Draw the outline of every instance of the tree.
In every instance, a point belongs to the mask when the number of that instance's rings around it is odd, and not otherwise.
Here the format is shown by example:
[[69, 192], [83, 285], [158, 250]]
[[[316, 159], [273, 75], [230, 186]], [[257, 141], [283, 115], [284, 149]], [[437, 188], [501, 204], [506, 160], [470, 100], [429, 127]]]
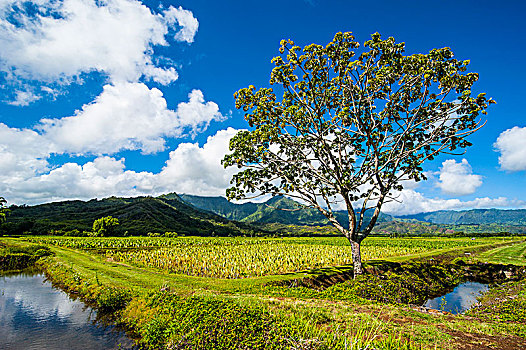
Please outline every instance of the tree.
[[8, 210], [6, 206], [7, 201], [2, 197], [0, 197], [0, 223], [5, 222], [6, 220], [7, 213], [9, 212], [9, 208]]
[[[405, 180], [419, 181], [425, 179], [422, 165], [442, 153], [457, 154], [472, 144], [466, 138], [483, 125], [478, 117], [494, 100], [486, 98], [484, 93], [472, 96], [471, 87], [478, 79], [478, 73], [467, 72], [468, 61], [456, 61], [450, 48], [434, 49], [426, 54], [404, 55], [405, 45], [390, 38], [383, 40], [378, 33], [372, 35], [359, 55], [352, 51], [360, 47], [351, 33], [337, 33], [332, 41], [325, 46], [311, 44], [302, 49], [290, 40], [281, 40], [280, 55], [272, 60], [275, 66], [271, 73], [270, 84], [275, 85], [281, 96], [271, 88], [255, 89], [253, 85], [235, 92], [236, 108], [243, 110], [252, 130], [238, 132], [230, 141], [230, 152], [223, 159], [224, 167], [235, 166], [241, 169], [231, 180], [233, 186], [226, 191], [228, 199], [246, 199], [265, 194], [284, 195], [299, 199], [305, 206], [317, 208], [351, 243], [355, 276], [363, 273], [359, 244], [371, 233], [384, 203], [395, 200]], [[335, 218], [335, 211], [340, 205], [346, 209], [349, 223], [346, 227]]]
[[95, 220], [92, 227], [93, 235], [97, 237], [112, 236], [115, 232], [115, 230], [119, 223], [118, 219], [111, 216], [106, 216], [108, 217], [103, 217]]

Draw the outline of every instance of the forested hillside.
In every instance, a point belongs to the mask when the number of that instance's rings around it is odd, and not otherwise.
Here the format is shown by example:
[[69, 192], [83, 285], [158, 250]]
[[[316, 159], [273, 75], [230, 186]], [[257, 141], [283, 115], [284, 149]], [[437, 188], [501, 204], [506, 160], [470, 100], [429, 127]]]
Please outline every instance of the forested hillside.
[[[259, 223], [276, 223], [288, 225], [314, 225], [316, 226], [329, 225], [328, 221], [317, 209], [311, 208], [304, 208], [297, 202], [289, 198], [278, 196], [272, 198], [263, 203], [254, 203], [250, 202], [242, 204], [235, 204], [228, 201], [223, 197], [205, 197], [181, 194], [180, 198], [184, 201], [198, 208], [209, 211], [227, 218], [244, 222]], [[335, 213], [339, 222], [346, 226], [348, 222], [347, 212], [340, 211]], [[393, 220], [392, 216], [385, 214], [381, 214], [377, 222], [384, 222]]]
[[[515, 234], [526, 234], [526, 210], [477, 209], [465, 211], [442, 211], [397, 217], [382, 213], [372, 233], [382, 235], [409, 236], [416, 235], [488, 234], [510, 233]], [[181, 194], [180, 198], [186, 202], [198, 208], [216, 213], [227, 218], [256, 224], [266, 231], [299, 235], [319, 233], [325, 234], [338, 233], [331, 227], [324, 227], [329, 225], [327, 219], [315, 209], [305, 208], [298, 210], [301, 206], [293, 200], [285, 197], [275, 197], [263, 203], [253, 203], [235, 204], [228, 201], [223, 197], [205, 197]], [[346, 225], [348, 224], [347, 212], [336, 212], [339, 221]], [[302, 227], [306, 225], [313, 228]]]
[[242, 204], [236, 204], [229, 201], [224, 197], [219, 196], [215, 197], [207, 197], [182, 194], [178, 196], [185, 202], [197, 208], [215, 213], [228, 219], [233, 220], [241, 221], [245, 218], [256, 212], [260, 206], [260, 204], [250, 202]]
[[233, 222], [215, 214], [199, 210], [183, 202], [175, 195], [168, 195], [156, 198], [150, 197], [123, 198], [113, 197], [100, 200], [95, 199], [88, 201], [65, 201], [32, 206], [11, 206], [7, 222], [1, 225], [0, 229], [3, 234], [21, 234], [30, 232], [34, 234], [46, 234], [58, 230], [58, 234], [73, 230], [86, 231], [91, 229], [94, 220], [106, 216], [112, 216], [119, 219], [120, 223], [117, 230], [118, 234], [144, 235], [150, 232], [174, 232], [187, 235], [240, 235], [254, 229], [246, 224]]
[[488, 224], [519, 225], [526, 225], [526, 209], [509, 210], [493, 209], [475, 209], [471, 210], [458, 211], [446, 210], [416, 214], [414, 215], [402, 216], [403, 219], [412, 219], [439, 224], [473, 225]]
[[[216, 236], [266, 234], [297, 235], [338, 234], [323, 215], [313, 208], [303, 208], [294, 200], [284, 197], [275, 197], [263, 203], [234, 204], [221, 197], [203, 197], [172, 193], [156, 197], [144, 197], [126, 198], [112, 197], [99, 200], [95, 199], [88, 201], [65, 201], [32, 206], [11, 206], [7, 221], [0, 225], [0, 234], [22, 234], [26, 233], [39, 234], [63, 234], [73, 230], [90, 231], [94, 220], [106, 216], [112, 216], [120, 220], [116, 234], [145, 235], [150, 232], [173, 232], [186, 235]], [[381, 215], [373, 233], [381, 235], [401, 236], [412, 235], [442, 235], [480, 233], [496, 234], [503, 233], [526, 234], [526, 210], [479, 210], [464, 211], [444, 211], [425, 213], [397, 218], [385, 214]], [[345, 225], [348, 223], [347, 212], [336, 212], [339, 221]]]

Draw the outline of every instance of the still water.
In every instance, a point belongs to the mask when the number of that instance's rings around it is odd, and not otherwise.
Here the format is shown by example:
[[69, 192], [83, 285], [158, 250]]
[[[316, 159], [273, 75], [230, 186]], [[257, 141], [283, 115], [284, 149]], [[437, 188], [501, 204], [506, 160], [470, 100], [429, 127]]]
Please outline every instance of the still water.
[[477, 302], [477, 298], [488, 290], [488, 285], [475, 282], [466, 282], [459, 285], [451, 292], [443, 296], [428, 300], [424, 305], [424, 306], [432, 309], [446, 311], [455, 314], [461, 313], [467, 310]]
[[96, 321], [96, 311], [77, 300], [73, 300], [64, 292], [53, 287], [42, 274], [24, 273], [10, 276], [0, 276], [0, 349], [10, 350], [27, 349], [66, 349], [70, 350], [79, 349], [91, 349], [95, 350], [110, 349], [132, 349], [133, 341], [127, 337], [124, 332], [112, 326], [105, 326]]

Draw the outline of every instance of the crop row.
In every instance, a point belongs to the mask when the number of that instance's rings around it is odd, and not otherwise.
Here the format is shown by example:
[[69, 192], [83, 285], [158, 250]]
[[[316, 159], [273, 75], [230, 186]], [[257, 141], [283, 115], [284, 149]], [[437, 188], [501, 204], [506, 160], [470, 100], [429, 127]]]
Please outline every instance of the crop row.
[[[345, 238], [339, 237], [311, 238], [214, 238], [192, 237], [169, 238], [137, 237], [113, 238], [100, 238], [40, 237], [31, 237], [31, 241], [40, 243], [77, 249], [94, 249], [105, 250], [105, 255], [113, 260], [132, 264], [141, 267], [160, 269], [166, 272], [217, 278], [240, 278], [287, 273], [316, 268], [349, 264], [352, 263], [351, 248]], [[469, 246], [484, 243], [497, 242], [499, 238], [472, 240], [464, 238], [456, 239], [396, 239], [371, 237], [365, 240], [362, 245], [362, 260], [376, 259], [422, 253], [439, 249]]]
[[[235, 246], [284, 244], [291, 245], [314, 245], [341, 246], [348, 247], [349, 243], [344, 237], [272, 238], [249, 238], [187, 237], [172, 238], [158, 237], [111, 237], [107, 238], [85, 237], [52, 237], [32, 236], [26, 240], [37, 243], [76, 249], [116, 249], [139, 248], [154, 248], [200, 246]], [[371, 237], [363, 241], [362, 246], [388, 247], [393, 248], [419, 247], [433, 250], [456, 247], [469, 246], [500, 241], [503, 238], [486, 238], [475, 240], [464, 238], [401, 238], [395, 239], [389, 238]]]
[[[106, 256], [114, 260], [133, 264], [141, 267], [154, 268], [173, 273], [179, 273], [196, 276], [223, 278], [239, 278], [279, 274], [316, 268], [348, 264], [352, 263], [351, 247], [348, 245], [302, 244], [297, 241], [260, 240], [256, 243], [233, 245], [191, 245], [149, 250], [115, 251], [107, 251]], [[459, 243], [474, 244], [467, 240], [443, 242], [435, 240], [406, 241], [405, 244], [392, 244], [401, 243], [396, 240], [372, 240], [362, 246], [362, 259], [367, 260], [422, 253], [434, 249], [459, 246]]]
[[[242, 246], [229, 245], [189, 246], [177, 246], [152, 250], [107, 251], [106, 256], [116, 261], [130, 263], [140, 267], [156, 268], [172, 273], [179, 273], [196, 276], [223, 278], [239, 278], [279, 274], [314, 268], [348, 264], [352, 262], [351, 250], [350, 246], [308, 245], [304, 244], [273, 243], [271, 244], [254, 244]], [[396, 247], [398, 248], [369, 246], [362, 249], [362, 255], [365, 260], [418, 253], [424, 251], [425, 247]]]

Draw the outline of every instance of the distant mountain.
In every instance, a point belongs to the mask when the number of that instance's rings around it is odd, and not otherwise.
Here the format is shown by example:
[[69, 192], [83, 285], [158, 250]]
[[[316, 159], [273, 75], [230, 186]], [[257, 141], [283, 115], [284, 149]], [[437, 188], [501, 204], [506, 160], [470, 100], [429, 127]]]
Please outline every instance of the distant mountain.
[[[298, 225], [325, 225], [329, 224], [327, 218], [320, 213], [317, 209], [311, 208], [304, 208], [297, 202], [286, 197], [276, 196], [263, 203], [258, 205], [258, 210], [241, 220], [244, 222], [269, 223], [276, 223]], [[337, 218], [342, 224], [347, 225], [348, 221], [347, 215], [342, 212], [336, 214]]]
[[457, 211], [448, 210], [423, 213], [411, 215], [401, 216], [400, 219], [412, 219], [437, 224], [470, 225], [492, 224], [509, 225], [518, 225], [516, 226], [526, 225], [526, 209], [509, 210], [493, 209], [475, 209], [471, 210]]
[[[282, 196], [276, 196], [263, 203], [254, 203], [250, 202], [242, 204], [235, 204], [228, 201], [223, 197], [207, 197], [181, 194], [180, 198], [187, 203], [197, 208], [209, 211], [229, 219], [237, 220], [242, 222], [263, 224], [266, 223], [276, 223], [290, 225], [301, 225], [318, 226], [329, 225], [327, 218], [320, 213], [317, 209], [311, 208], [304, 208], [297, 202], [289, 198]], [[335, 214], [339, 222], [346, 226], [348, 225], [348, 219], [347, 212], [343, 211], [335, 212]], [[379, 218], [378, 222], [384, 222], [394, 220], [392, 216], [382, 213]]]
[[[7, 222], [0, 225], [0, 234], [22, 234], [28, 232], [35, 234], [46, 234], [58, 230], [63, 232], [72, 230], [87, 231], [91, 230], [93, 221], [103, 216], [112, 216], [119, 219], [118, 233], [122, 234], [126, 232], [131, 235], [144, 235], [150, 232], [175, 232], [179, 234], [211, 236], [246, 235], [275, 233], [300, 234], [332, 233], [327, 219], [315, 209], [302, 207], [297, 201], [281, 196], [274, 197], [263, 203], [254, 203], [234, 204], [221, 197], [205, 197], [171, 193], [157, 197], [144, 197], [126, 198], [112, 197], [100, 200], [95, 199], [88, 201], [65, 201], [32, 206], [11, 206]], [[397, 218], [382, 213], [373, 232], [380, 234], [445, 234], [453, 232], [497, 232], [526, 233], [526, 210], [477, 209], [462, 211], [441, 211], [404, 216]], [[347, 212], [336, 212], [337, 219], [344, 225], [348, 224]]]
[[214, 197], [207, 197], [182, 194], [178, 197], [185, 202], [197, 208], [214, 213], [228, 219], [232, 220], [241, 221], [245, 218], [258, 211], [259, 205], [251, 202], [241, 204], [237, 204], [230, 202], [225, 198], [220, 196]]
[[439, 224], [415, 220], [416, 219], [406, 220], [395, 219], [394, 221], [378, 223], [373, 229], [373, 233], [381, 235], [396, 236], [413, 236], [426, 235], [431, 236], [442, 235], [449, 236], [453, 235], [468, 236], [483, 236], [500, 235], [517, 234], [522, 235], [526, 234], [526, 226], [520, 225], [492, 224]]
[[[444, 234], [454, 232], [480, 232], [497, 233], [501, 232], [524, 233], [526, 229], [526, 210], [475, 209], [462, 211], [447, 210], [396, 217], [382, 213], [373, 232], [380, 234]], [[182, 194], [180, 198], [187, 203], [201, 209], [209, 211], [227, 218], [249, 223], [253, 223], [270, 230], [271, 226], [265, 227], [264, 224], [268, 224], [321, 226], [329, 225], [328, 220], [315, 209], [309, 208], [291, 211], [300, 207], [299, 203], [291, 199], [280, 196], [274, 197], [264, 203], [255, 203], [235, 204], [228, 201], [223, 197], [205, 197]], [[342, 224], [347, 225], [348, 221], [346, 212], [341, 211], [336, 213], [338, 219]], [[289, 209], [289, 211], [280, 210], [276, 208]]]
[[89, 231], [95, 219], [106, 216], [112, 216], [119, 219], [118, 233], [123, 233], [127, 231], [130, 235], [144, 235], [150, 232], [174, 232], [187, 235], [216, 235], [223, 236], [244, 234], [246, 230], [254, 230], [250, 225], [231, 221], [213, 213], [197, 209], [185, 203], [175, 193], [156, 198], [150, 197], [123, 198], [113, 197], [100, 200], [95, 199], [88, 201], [65, 201], [32, 206], [11, 206], [7, 222], [0, 226], [0, 232], [7, 234], [20, 234], [26, 232], [30, 232], [34, 234], [45, 234], [55, 230], [67, 231], [76, 229], [80, 231]]

